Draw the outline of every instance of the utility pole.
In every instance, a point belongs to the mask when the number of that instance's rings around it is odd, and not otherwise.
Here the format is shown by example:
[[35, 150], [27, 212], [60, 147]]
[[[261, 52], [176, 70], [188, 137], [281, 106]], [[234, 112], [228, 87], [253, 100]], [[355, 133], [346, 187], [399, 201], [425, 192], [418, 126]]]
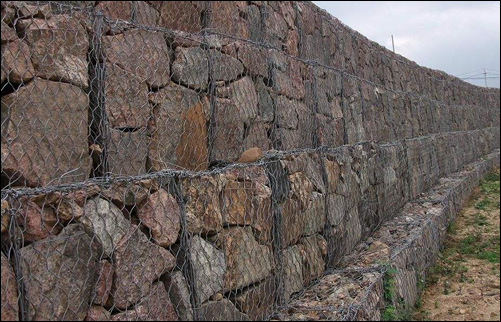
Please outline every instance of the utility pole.
[[484, 69], [484, 73], [485, 85], [486, 89], [488, 87], [487, 80], [487, 73], [485, 67]]
[[393, 51], [395, 54], [395, 48], [394, 37], [392, 34], [391, 38], [392, 36], [392, 43]]

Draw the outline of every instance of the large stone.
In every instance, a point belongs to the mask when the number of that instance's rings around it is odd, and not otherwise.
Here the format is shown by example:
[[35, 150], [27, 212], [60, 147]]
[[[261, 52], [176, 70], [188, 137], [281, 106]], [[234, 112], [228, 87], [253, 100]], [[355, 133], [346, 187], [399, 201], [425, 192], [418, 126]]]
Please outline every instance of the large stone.
[[26, 319], [31, 321], [36, 320], [83, 320], [86, 316], [97, 274], [98, 261], [102, 252], [98, 243], [86, 234], [81, 226], [77, 224], [68, 226], [57, 236], [53, 236], [20, 249], [20, 267], [25, 290], [26, 308]]
[[299, 246], [292, 246], [282, 251], [280, 255], [281, 259], [281, 265], [282, 275], [280, 280], [281, 282], [281, 294], [283, 300], [288, 301], [293, 294], [298, 292], [303, 289], [303, 263], [301, 255], [301, 250]]
[[[150, 115], [150, 107], [148, 103], [148, 87], [140, 78], [114, 64], [106, 63], [105, 94], [106, 101], [105, 105], [106, 115], [111, 128], [134, 129], [145, 128], [148, 123]], [[112, 134], [112, 150], [117, 136]], [[146, 142], [143, 142], [143, 147], [147, 146]]]
[[109, 172], [118, 176], [135, 176], [143, 174], [146, 172], [146, 164], [148, 151], [149, 139], [145, 129], [133, 132], [116, 130], [111, 130], [111, 141], [108, 147], [108, 156]]
[[158, 190], [155, 183], [148, 183], [144, 181], [137, 183], [117, 182], [115, 183], [107, 189], [101, 191], [100, 194], [107, 199], [110, 200], [122, 210], [127, 207], [134, 207], [144, 202], [149, 195], [150, 194]]
[[181, 225], [180, 224], [180, 210], [176, 199], [164, 190], [162, 189], [149, 196], [144, 204], [139, 207], [138, 216], [144, 226], [148, 227], [151, 231], [154, 242], [163, 247], [169, 247], [177, 241]]
[[9, 229], [9, 225], [10, 221], [9, 214], [8, 209], [9, 211], [9, 204], [7, 200], [1, 200], [1, 233], [7, 232]]
[[202, 15], [205, 9], [205, 3], [202, 1], [170, 1], [158, 3], [157, 1], [151, 1], [158, 4], [155, 4], [160, 7], [160, 26], [175, 30], [179, 30], [192, 33], [197, 33], [202, 30]]
[[114, 270], [112, 265], [106, 260], [101, 260], [99, 263], [98, 276], [97, 281], [94, 288], [93, 295], [93, 304], [100, 306], [102, 306], [106, 304], [111, 291], [113, 280], [113, 274]]
[[103, 42], [103, 46], [107, 61], [120, 67], [129, 73], [138, 77], [141, 82], [146, 82], [150, 87], [155, 88], [163, 87], [169, 83], [170, 79], [170, 51], [162, 33], [144, 30], [128, 30], [121, 34], [117, 35], [104, 37]]
[[[35, 71], [31, 59], [31, 53], [27, 44], [21, 40], [17, 40], [4, 44], [2, 42], [1, 52], [2, 60], [1, 65], [2, 73], [6, 76], [2, 78], [2, 82], [6, 80], [11, 84], [24, 84], [31, 80], [35, 75]], [[3, 34], [3, 27], [2, 29], [2, 36]]]
[[178, 321], [178, 317], [176, 313], [174, 305], [171, 302], [163, 283], [157, 281], [151, 288], [150, 294], [137, 305], [133, 308], [121, 313], [117, 313], [111, 317], [111, 321]]
[[88, 96], [77, 87], [67, 84], [48, 81], [36, 78], [26, 86], [11, 94], [2, 97], [1, 113], [3, 122], [2, 127], [2, 174], [9, 178], [11, 184], [18, 180], [17, 184], [23, 185], [34, 186], [82, 181], [88, 178], [91, 166], [87, 143], [88, 127]]
[[111, 256], [120, 241], [127, 233], [131, 224], [123, 215], [120, 209], [110, 202], [104, 199], [98, 198], [88, 200], [84, 208], [84, 215], [81, 219], [81, 221], [87, 231], [95, 236], [103, 246], [103, 251], [106, 256]]
[[249, 321], [249, 317], [237, 310], [237, 309], [228, 299], [224, 299], [216, 302], [210, 302], [203, 304], [199, 310], [202, 320], [207, 321]]
[[240, 75], [244, 72], [244, 67], [240, 61], [230, 56], [224, 54], [217, 50], [210, 50], [208, 53], [210, 60], [211, 58], [212, 77], [214, 81], [224, 81], [226, 82], [235, 80]]
[[1, 255], [1, 321], [18, 321], [19, 319], [18, 313], [19, 311], [18, 303], [17, 286], [16, 278], [13, 270], [8, 260], [2, 252]]
[[247, 315], [252, 321], [260, 321], [265, 320], [273, 313], [275, 296], [276, 290], [274, 278], [270, 278], [256, 286], [247, 289], [235, 296], [231, 298], [232, 301], [239, 310]]
[[151, 143], [149, 147], [149, 168], [154, 171], [170, 168], [197, 170], [203, 170], [207, 168], [208, 155], [207, 140], [208, 104], [207, 97], [201, 97], [194, 91], [175, 85], [164, 88], [156, 93], [150, 94], [150, 101], [153, 105], [153, 118], [149, 125], [149, 130], [151, 137]]
[[196, 90], [206, 90], [209, 82], [209, 63], [207, 53], [205, 50], [199, 47], [191, 47], [189, 48], [177, 47], [175, 51], [175, 60], [172, 66], [172, 80], [175, 82]]
[[316, 233], [321, 232], [324, 227], [326, 222], [325, 199], [324, 195], [317, 192], [312, 192], [311, 195], [310, 200], [305, 210], [304, 220], [305, 220], [304, 226], [303, 235], [310, 236]]
[[23, 238], [25, 242], [32, 242], [56, 235], [61, 231], [61, 227], [58, 223], [58, 219], [55, 214], [53, 209], [48, 205], [41, 207], [31, 200], [23, 198], [20, 205], [19, 212], [16, 217], [18, 223], [22, 228]]
[[200, 303], [202, 303], [209, 299], [212, 295], [222, 291], [223, 289], [227, 266], [224, 253], [220, 251], [200, 237], [195, 235], [190, 241], [190, 259], [195, 278], [194, 284], [196, 293]]
[[113, 261], [115, 265], [115, 269], [114, 280], [112, 289], [113, 305], [119, 309], [124, 309], [139, 302], [146, 296], [158, 296], [156, 287], [152, 286], [153, 282], [159, 279], [161, 275], [172, 270], [176, 264], [176, 260], [172, 254], [167, 250], [150, 242], [145, 234], [142, 233], [137, 226], [132, 225], [127, 233], [118, 244], [113, 255]]
[[225, 277], [225, 291], [238, 290], [263, 280], [270, 276], [274, 266], [271, 251], [269, 247], [261, 245], [256, 241], [251, 228], [231, 227], [233, 228], [224, 229], [216, 238], [217, 245], [224, 251], [226, 261], [227, 269]]
[[323, 257], [321, 245], [325, 242], [321, 240], [324, 238], [319, 235], [303, 238], [300, 242], [301, 247], [302, 245], [301, 253], [303, 260], [303, 272], [304, 284], [305, 286], [309, 285], [312, 281], [322, 276], [325, 269], [325, 263]]
[[93, 306], [88, 309], [87, 314], [85, 321], [109, 321], [111, 317], [111, 313], [103, 307], [101, 306]]
[[168, 292], [170, 299], [176, 310], [180, 320], [185, 321], [193, 321], [194, 318], [193, 313], [193, 309], [191, 304], [191, 300], [190, 291], [186, 280], [181, 272], [177, 271], [167, 276], [164, 282], [166, 288]]
[[252, 75], [257, 76], [268, 77], [268, 65], [267, 56], [268, 52], [267, 50], [253, 44], [247, 43], [242, 41], [238, 41], [224, 48], [224, 51], [229, 55], [236, 58], [241, 61], [248, 72]]
[[23, 31], [32, 53], [31, 59], [35, 68], [38, 77], [50, 80], [66, 82], [85, 89], [89, 86], [87, 55], [89, 51], [89, 38], [85, 29], [82, 23], [86, 18], [78, 15], [65, 15], [56, 15], [49, 19], [32, 19], [21, 21]]
[[183, 194], [185, 199], [186, 207], [187, 227], [189, 232], [195, 234], [213, 234], [219, 232], [223, 227], [223, 219], [219, 199], [220, 192], [222, 191], [222, 184], [220, 176], [204, 176], [182, 180]]

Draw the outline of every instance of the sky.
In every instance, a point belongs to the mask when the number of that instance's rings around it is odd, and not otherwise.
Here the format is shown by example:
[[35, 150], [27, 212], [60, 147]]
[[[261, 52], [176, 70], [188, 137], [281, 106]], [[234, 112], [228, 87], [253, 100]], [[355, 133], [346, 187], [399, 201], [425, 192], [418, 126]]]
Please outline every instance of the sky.
[[423, 66], [444, 71], [453, 76], [483, 78], [478, 80], [471, 79], [467, 81], [480, 86], [485, 86], [483, 68], [487, 68], [487, 77], [498, 77], [487, 80], [489, 87], [500, 87], [500, 1], [363, 1], [312, 1], [317, 5], [324, 9], [350, 27], [387, 48], [392, 49], [391, 35], [394, 35], [396, 52], [414, 61]]

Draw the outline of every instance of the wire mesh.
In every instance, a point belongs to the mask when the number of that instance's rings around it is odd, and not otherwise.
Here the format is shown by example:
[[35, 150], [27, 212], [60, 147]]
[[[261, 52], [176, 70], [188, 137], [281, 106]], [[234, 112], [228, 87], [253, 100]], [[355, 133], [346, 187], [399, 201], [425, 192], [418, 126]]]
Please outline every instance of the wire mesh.
[[[379, 48], [305, 2], [139, 1], [66, 2], [62, 1], [2, 1], [2, 320], [265, 320], [333, 268], [401, 210], [407, 202], [417, 199], [443, 178], [499, 148], [499, 91], [486, 91], [411, 64]], [[380, 287], [380, 272], [356, 273], [355, 279]]]

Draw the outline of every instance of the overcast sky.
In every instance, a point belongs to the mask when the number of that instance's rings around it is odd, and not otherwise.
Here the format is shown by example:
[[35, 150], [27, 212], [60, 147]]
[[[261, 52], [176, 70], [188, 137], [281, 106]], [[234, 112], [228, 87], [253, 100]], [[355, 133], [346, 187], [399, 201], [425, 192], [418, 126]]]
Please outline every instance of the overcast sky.
[[[483, 70], [471, 72], [488, 67], [489, 77], [499, 77], [500, 63], [500, 1], [396, 1], [313, 1], [317, 5], [326, 10], [347, 25], [363, 34], [370, 39], [390, 49], [391, 45], [391, 34], [395, 37], [396, 52], [424, 66], [441, 70], [456, 76], [467, 77], [483, 77]], [[500, 79], [488, 79], [488, 86], [500, 88]], [[484, 80], [468, 80], [477, 85], [484, 86]]]

